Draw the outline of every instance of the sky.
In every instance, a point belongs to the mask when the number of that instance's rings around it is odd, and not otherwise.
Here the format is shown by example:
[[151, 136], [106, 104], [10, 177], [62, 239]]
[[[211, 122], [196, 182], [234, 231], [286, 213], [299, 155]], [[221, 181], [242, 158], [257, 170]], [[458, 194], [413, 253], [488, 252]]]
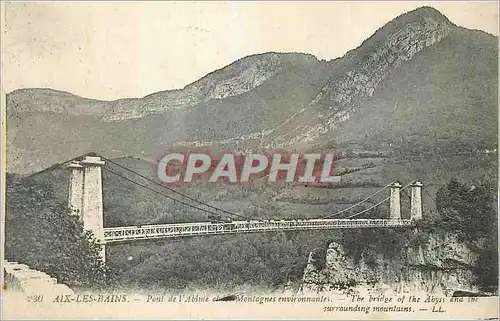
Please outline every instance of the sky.
[[498, 2], [463, 1], [459, 2], [370, 2], [366, 1], [350, 2], [283, 2], [172, 2], [7, 2], [2, 2], [3, 24], [2, 37], [2, 90], [7, 93], [20, 88], [42, 87], [67, 91], [83, 97], [107, 100], [129, 97], [140, 97], [162, 90], [181, 88], [207, 74], [247, 55], [271, 51], [309, 53], [326, 60], [337, 58], [358, 46], [384, 24], [403, 13], [424, 5], [435, 7], [457, 25], [498, 35]]

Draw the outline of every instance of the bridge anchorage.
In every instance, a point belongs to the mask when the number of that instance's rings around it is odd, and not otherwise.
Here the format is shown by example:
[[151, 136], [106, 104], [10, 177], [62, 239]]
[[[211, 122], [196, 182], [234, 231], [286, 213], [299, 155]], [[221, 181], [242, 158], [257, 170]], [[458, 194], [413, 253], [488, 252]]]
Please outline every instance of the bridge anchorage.
[[[91, 231], [102, 246], [100, 257], [105, 261], [105, 245], [136, 240], [155, 239], [206, 235], [293, 230], [311, 230], [345, 228], [387, 228], [410, 227], [418, 220], [422, 219], [422, 197], [421, 190], [423, 185], [420, 181], [415, 181], [403, 187], [397, 181], [389, 184], [367, 198], [341, 211], [318, 218], [307, 219], [277, 220], [248, 219], [244, 220], [220, 219], [221, 215], [210, 215], [211, 220], [206, 222], [181, 223], [103, 228], [102, 166], [106, 163], [100, 156], [86, 156], [82, 161], [73, 161], [67, 166], [70, 171], [69, 191], [68, 204], [71, 211], [79, 216], [83, 223], [85, 229]], [[344, 213], [367, 201], [372, 197], [382, 192], [385, 188], [390, 188], [390, 196], [364, 210], [340, 219], [334, 217]], [[374, 208], [389, 200], [389, 219], [352, 219]], [[410, 219], [402, 219], [400, 194], [406, 187], [411, 187]], [[211, 208], [215, 207], [185, 195], [183, 195], [191, 200], [204, 204]], [[221, 209], [217, 209], [224, 213], [232, 213]], [[207, 213], [215, 214], [212, 210], [206, 210]], [[127, 169], [115, 163], [122, 168]]]

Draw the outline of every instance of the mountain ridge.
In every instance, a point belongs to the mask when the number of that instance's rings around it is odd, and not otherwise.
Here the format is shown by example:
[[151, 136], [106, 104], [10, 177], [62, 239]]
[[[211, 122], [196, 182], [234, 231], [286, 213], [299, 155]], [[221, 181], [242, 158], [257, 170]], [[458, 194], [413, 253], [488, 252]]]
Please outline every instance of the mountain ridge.
[[[149, 113], [142, 111], [130, 111], [134, 106], [127, 105], [127, 102], [138, 102], [146, 100], [143, 104], [152, 108], [152, 113], [156, 112], [148, 100], [155, 101], [154, 97], [163, 96], [175, 95], [189, 90], [194, 87], [199, 83], [210, 82], [210, 77], [215, 77], [226, 70], [237, 69], [239, 64], [243, 64], [249, 60], [261, 60], [271, 56], [300, 55], [320, 61], [314, 55], [298, 53], [288, 53], [271, 51], [267, 52], [254, 54], [243, 57], [219, 69], [213, 71], [181, 88], [161, 91], [149, 94], [142, 97], [137, 97], [121, 98], [113, 100], [99, 100], [90, 98], [86, 98], [75, 95], [78, 98], [88, 99], [94, 101], [107, 102], [106, 110], [98, 114], [104, 113], [103, 119], [109, 121], [121, 121], [125, 119], [141, 117]], [[344, 57], [349, 57], [353, 52], [362, 50], [360, 48], [371, 49], [375, 38], [380, 37], [379, 33], [392, 33], [401, 25], [405, 25], [412, 23], [419, 19], [433, 17], [451, 26], [456, 26], [438, 11], [430, 7], [422, 7], [400, 15], [395, 18], [379, 29], [371, 36], [364, 41], [357, 47], [348, 51]], [[168, 111], [169, 107], [164, 107], [159, 109], [162, 111]], [[68, 92], [52, 90], [60, 94], [65, 94]], [[20, 93], [21, 90], [16, 90], [9, 94]], [[215, 95], [214, 99], [220, 99], [221, 95]], [[187, 107], [194, 104], [188, 100]], [[112, 112], [123, 114], [115, 116]], [[331, 62], [341, 58], [340, 57], [327, 62]], [[174, 102], [173, 105], [176, 106], [175, 97], [173, 97]], [[34, 88], [29, 88], [28, 91], [34, 91]], [[119, 106], [121, 101], [124, 106]], [[196, 101], [198, 104], [201, 100]]]
[[[110, 101], [93, 100], [45, 88], [40, 96], [33, 95], [34, 89], [17, 90], [7, 95], [7, 122], [8, 168], [15, 171], [34, 171], [91, 151], [116, 151], [116, 156], [133, 155], [155, 156], [170, 144], [211, 145], [215, 148], [235, 146], [269, 148], [310, 148], [317, 144], [334, 147], [352, 143], [363, 147], [406, 148], [417, 141], [420, 149], [436, 146], [440, 140], [454, 139], [473, 145], [484, 139], [492, 144], [497, 141], [494, 135], [497, 103], [497, 37], [456, 26], [434, 8], [423, 7], [398, 16], [376, 31], [358, 46], [342, 57], [326, 61], [309, 54], [271, 52], [247, 56], [208, 74], [181, 89], [162, 91], [139, 98], [127, 98]], [[448, 118], [461, 125], [453, 127]]]

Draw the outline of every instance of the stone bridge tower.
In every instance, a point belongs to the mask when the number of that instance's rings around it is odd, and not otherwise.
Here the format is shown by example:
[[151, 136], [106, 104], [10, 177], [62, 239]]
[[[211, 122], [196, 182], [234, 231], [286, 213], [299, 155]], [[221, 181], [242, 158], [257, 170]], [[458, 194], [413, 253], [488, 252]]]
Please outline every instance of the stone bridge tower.
[[102, 260], [105, 261], [104, 235], [103, 218], [102, 176], [101, 168], [105, 163], [99, 157], [87, 156], [82, 161], [72, 161], [68, 166], [70, 173], [69, 192], [68, 205], [71, 211], [79, 216], [83, 223], [84, 229], [92, 232], [94, 236], [102, 246], [100, 253]]
[[[422, 213], [422, 196], [421, 192], [423, 185], [420, 181], [414, 181], [411, 185], [411, 193], [410, 216], [411, 220], [420, 220], [423, 218]], [[390, 212], [389, 219], [396, 220], [401, 219], [401, 209], [400, 198], [401, 186], [397, 181], [390, 186]]]
[[389, 219], [394, 220], [400, 220], [401, 218], [400, 194], [401, 184], [397, 182], [394, 182], [390, 187], [390, 212]]
[[421, 192], [423, 185], [420, 181], [416, 181], [412, 183], [411, 188], [411, 199], [410, 218], [413, 220], [420, 220], [423, 218], [422, 213], [422, 194]]

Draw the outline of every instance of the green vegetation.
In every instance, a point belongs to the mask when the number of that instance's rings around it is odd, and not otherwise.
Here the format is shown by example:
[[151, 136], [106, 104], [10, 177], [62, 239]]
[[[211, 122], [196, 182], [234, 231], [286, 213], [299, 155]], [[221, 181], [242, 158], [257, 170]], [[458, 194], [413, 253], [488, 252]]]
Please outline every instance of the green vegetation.
[[246, 234], [235, 236], [229, 235], [187, 238], [161, 241], [155, 243], [117, 245], [109, 248], [108, 263], [115, 277], [114, 286], [129, 288], [182, 290], [188, 288], [220, 290], [239, 290], [249, 287], [267, 289], [281, 288], [290, 282], [296, 286], [300, 284], [311, 248], [318, 247], [324, 244], [324, 240], [338, 238], [337, 231], [317, 231], [313, 232], [293, 232]]
[[497, 194], [496, 181], [492, 180], [477, 184], [465, 184], [454, 180], [439, 190], [437, 196], [437, 207], [441, 216], [434, 221], [436, 225], [453, 232], [457, 234], [461, 240], [467, 244], [479, 257], [473, 269], [478, 285], [486, 289], [496, 288], [498, 284], [498, 262], [497, 203]]
[[[281, 188], [255, 185], [248, 188], [193, 185], [183, 186], [180, 191], [219, 207], [254, 218], [305, 218], [334, 212], [355, 203], [393, 180], [405, 182], [418, 178], [425, 183], [448, 181], [452, 176], [466, 179], [481, 175], [497, 175], [498, 89], [498, 38], [481, 32], [455, 27], [447, 37], [393, 68], [364, 64], [378, 47], [398, 32], [406, 30], [405, 24], [425, 16], [441, 21], [440, 13], [426, 9], [399, 17], [341, 58], [326, 62], [301, 54], [278, 54], [280, 63], [264, 71], [273, 73], [266, 81], [247, 92], [220, 99], [209, 99], [213, 87], [241, 84], [227, 81], [237, 75], [254, 75], [253, 64], [267, 65], [276, 54], [270, 53], [248, 57], [208, 75], [189, 88], [184, 102], [169, 91], [156, 93], [140, 99], [100, 102], [46, 89], [22, 89], [7, 95], [7, 143], [9, 169], [20, 172], [37, 170], [91, 151], [101, 153], [109, 158], [140, 154], [142, 159], [120, 158], [118, 162], [149, 177], [155, 177], [154, 158], [171, 149], [173, 141], [214, 141], [213, 150], [264, 146], [292, 142], [311, 126], [329, 127], [333, 111], [350, 119], [333, 124], [334, 128], [313, 141], [304, 141], [291, 147], [312, 152], [335, 150], [342, 167], [343, 181], [332, 190], [317, 188]], [[373, 270], [385, 266], [380, 274], [397, 280], [408, 263], [401, 259], [407, 249], [417, 249], [432, 240], [456, 234], [480, 258], [472, 267], [477, 283], [486, 289], [497, 281], [497, 250], [495, 184], [477, 184], [473, 187], [453, 181], [437, 192], [437, 212], [430, 212], [417, 231], [409, 229], [369, 229], [218, 236], [109, 246], [107, 279], [116, 287], [127, 287], [183, 289], [187, 287], [236, 288], [250, 284], [276, 287], [292, 281], [300, 282], [309, 251], [319, 248], [313, 256], [320, 269], [325, 266], [326, 249], [331, 241], [339, 242], [356, 262]], [[41, 174], [34, 180], [22, 180], [10, 175], [7, 182], [6, 259], [22, 262], [49, 273], [70, 285], [87, 286], [104, 284], [104, 269], [97, 256], [98, 246], [66, 210], [68, 172], [60, 169]], [[159, 223], [207, 221], [207, 213], [174, 202], [149, 190], [132, 185], [106, 171], [111, 169], [141, 181], [107, 163], [103, 170], [104, 220], [105, 227]], [[361, 67], [380, 68], [376, 88], [368, 88], [373, 81], [356, 80], [340, 91], [351, 103], [343, 108], [332, 99], [340, 92], [331, 89], [351, 74], [357, 78], [369, 73]], [[159, 113], [117, 122], [103, 122], [102, 112], [139, 110], [153, 107]], [[190, 107], [171, 110], [173, 105], [190, 106], [193, 96], [203, 102]], [[368, 214], [386, 218], [386, 212]], [[372, 95], [353, 94], [372, 90]]]
[[105, 285], [106, 268], [98, 256], [99, 246], [89, 231], [85, 232], [82, 225], [77, 216], [70, 214], [66, 204], [54, 202], [54, 194], [51, 186], [41, 181], [22, 179], [14, 175], [7, 174], [6, 187], [5, 258], [10, 261], [15, 261], [26, 264], [32, 268], [45, 272], [54, 277], [60, 282], [75, 288], [98, 288]]
[[[351, 233], [343, 233], [342, 243], [348, 255], [358, 264], [362, 262], [368, 266], [374, 271], [384, 269], [384, 265], [390, 264], [391, 268], [385, 271], [381, 278], [395, 280], [402, 276], [411, 264], [422, 270], [429, 269], [447, 271], [449, 264], [460, 264], [471, 271], [475, 278], [473, 282], [482, 290], [490, 292], [497, 292], [498, 278], [498, 247], [496, 197], [496, 185], [494, 180], [486, 181], [475, 185], [462, 183], [452, 180], [438, 190], [436, 197], [437, 212], [427, 212], [423, 221], [419, 222], [416, 229], [379, 229], [355, 230]], [[457, 236], [458, 241], [466, 245], [472, 256], [477, 255], [478, 260], [470, 262], [451, 262], [454, 258], [427, 247], [432, 238], [438, 244], [451, 236]], [[418, 248], [427, 253], [425, 258], [406, 258], [409, 252], [418, 253]], [[451, 244], [442, 243], [441, 248]], [[443, 261], [443, 266], [437, 263]]]
[[[62, 198], [66, 193], [61, 183], [67, 181], [66, 174], [54, 172], [22, 180], [9, 174], [7, 184], [6, 259], [22, 262], [55, 276], [62, 282], [75, 286], [107, 285], [116, 288], [175, 290], [209, 288], [215, 290], [233, 290], [251, 288], [279, 289], [287, 284], [300, 285], [309, 254], [314, 248], [313, 258], [318, 269], [325, 268], [326, 249], [332, 241], [342, 244], [348, 257], [364, 268], [365, 274], [359, 279], [380, 281], [380, 277], [396, 281], [411, 265], [419, 264], [422, 270], [429, 268], [445, 271], [448, 267], [427, 265], [426, 261], [409, 263], [405, 258], [408, 250], [426, 249], [428, 242], [441, 240], [450, 235], [454, 235], [480, 258], [471, 266], [465, 266], [473, 273], [480, 288], [492, 292], [496, 291], [497, 271], [496, 197], [494, 181], [478, 183], [474, 186], [453, 181], [440, 188], [437, 194], [437, 211], [425, 212], [425, 218], [415, 229], [364, 229], [246, 234], [162, 240], [107, 246], [107, 271], [100, 263], [97, 253], [98, 247], [88, 234], [84, 233], [79, 221], [68, 213]], [[194, 220], [206, 220], [206, 214], [194, 212], [152, 193], [119, 183], [118, 178], [106, 174], [104, 190], [107, 223], [134, 225], [144, 222]], [[260, 195], [272, 193], [261, 186], [233, 193], [236, 199], [224, 196], [225, 205], [241, 201], [240, 197], [251, 200], [253, 205], [242, 213], [252, 217], [292, 217], [299, 213], [281, 203]], [[216, 198], [198, 185], [185, 193], [198, 197]], [[383, 217], [388, 210], [384, 208], [365, 214], [370, 217]]]

